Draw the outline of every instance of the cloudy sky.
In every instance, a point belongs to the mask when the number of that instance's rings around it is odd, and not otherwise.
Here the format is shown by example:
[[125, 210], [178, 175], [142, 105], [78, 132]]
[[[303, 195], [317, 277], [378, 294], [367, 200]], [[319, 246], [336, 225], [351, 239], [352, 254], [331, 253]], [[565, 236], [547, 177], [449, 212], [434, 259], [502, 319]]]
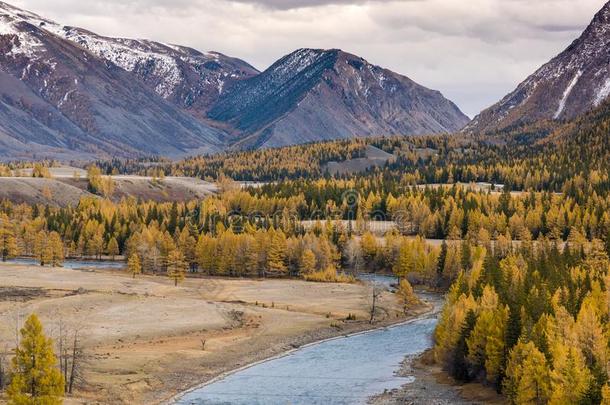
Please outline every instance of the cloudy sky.
[[15, 5], [28, 9], [67, 25], [79, 26], [105, 35], [144, 38], [190, 46], [202, 50], [214, 50], [244, 59], [260, 69], [264, 69], [281, 56], [299, 47], [340, 48], [363, 57], [371, 62], [408, 76], [421, 84], [441, 91], [460, 106], [465, 113], [472, 116], [499, 99], [542, 64], [562, 50], [579, 35], [606, 0], [52, 0], [5, 0]]

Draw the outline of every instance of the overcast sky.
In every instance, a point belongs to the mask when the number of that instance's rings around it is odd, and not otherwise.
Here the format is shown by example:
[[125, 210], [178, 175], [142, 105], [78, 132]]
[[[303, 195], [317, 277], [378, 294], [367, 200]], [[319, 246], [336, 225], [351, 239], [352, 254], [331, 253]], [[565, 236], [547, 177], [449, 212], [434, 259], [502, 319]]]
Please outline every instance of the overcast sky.
[[363, 57], [369, 61], [408, 76], [421, 84], [441, 91], [470, 116], [497, 101], [537, 68], [566, 47], [577, 37], [606, 0], [279, 0], [8, 0], [11, 4], [28, 9], [67, 25], [79, 26], [104, 35], [144, 38], [190, 46], [202, 50], [214, 50], [243, 59], [262, 70], [281, 56], [301, 47], [340, 48]]

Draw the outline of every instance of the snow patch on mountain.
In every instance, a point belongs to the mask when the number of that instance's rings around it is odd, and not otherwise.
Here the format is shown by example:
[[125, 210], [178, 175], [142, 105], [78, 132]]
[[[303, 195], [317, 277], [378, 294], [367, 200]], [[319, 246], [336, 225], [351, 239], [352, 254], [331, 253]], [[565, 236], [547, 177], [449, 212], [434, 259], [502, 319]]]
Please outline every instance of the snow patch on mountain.
[[553, 119], [558, 119], [564, 110], [565, 108], [566, 102], [572, 91], [575, 86], [582, 75], [583, 71], [579, 70], [574, 77], [564, 92], [561, 100], [560, 101], [558, 109], [554, 115]]
[[174, 57], [147, 49], [143, 49], [144, 47], [140, 41], [115, 39], [106, 38], [73, 29], [64, 29], [59, 32], [64, 38], [76, 43], [83, 47], [100, 58], [108, 60], [127, 71], [132, 72], [138, 68], [147, 68], [155, 75], [165, 79], [155, 87], [155, 91], [160, 95], [165, 98], [169, 97], [183, 78], [178, 65]]
[[300, 49], [295, 52], [289, 55], [288, 59], [275, 70], [279, 73], [298, 74], [304, 70], [308, 67], [314, 64], [323, 56], [323, 52], [317, 50], [311, 49]]
[[[233, 61], [218, 52], [199, 52], [188, 47], [143, 40], [104, 37], [79, 28], [64, 26], [31, 13], [13, 7], [0, 1], [0, 34], [15, 34], [19, 40], [15, 42], [12, 53], [34, 56], [36, 46], [42, 46], [33, 36], [12, 26], [18, 22], [25, 22], [52, 34], [77, 44], [98, 57], [104, 59], [129, 72], [134, 72], [142, 76], [151, 77], [152, 87], [156, 93], [166, 99], [170, 98], [176, 91], [180, 85], [187, 83], [185, 68], [190, 70], [190, 74], [200, 78], [202, 85], [209, 85], [209, 91], [223, 92], [228, 80], [239, 80], [244, 74], [238, 66], [240, 61]], [[217, 63], [212, 68], [206, 69], [206, 63]], [[201, 92], [196, 88], [190, 88], [194, 93]], [[256, 70], [248, 66], [245, 70]]]
[[24, 55], [31, 58], [35, 56], [39, 48], [42, 47], [42, 43], [31, 34], [19, 29], [14, 25], [20, 21], [9, 15], [4, 15], [0, 14], [0, 35], [7, 36], [12, 36], [11, 43], [12, 46], [10, 51], [5, 55], [14, 57], [18, 55]]
[[610, 2], [608, 2], [595, 16], [579, 38], [574, 41], [561, 53], [541, 67], [519, 85], [516, 89], [494, 105], [479, 114], [465, 129], [468, 132], [492, 133], [543, 120], [558, 119], [572, 119], [598, 106], [610, 96], [610, 56], [608, 49], [610, 42]]
[[605, 82], [600, 88], [597, 93], [594, 103], [596, 107], [600, 105], [610, 94], [610, 78], [607, 78]]

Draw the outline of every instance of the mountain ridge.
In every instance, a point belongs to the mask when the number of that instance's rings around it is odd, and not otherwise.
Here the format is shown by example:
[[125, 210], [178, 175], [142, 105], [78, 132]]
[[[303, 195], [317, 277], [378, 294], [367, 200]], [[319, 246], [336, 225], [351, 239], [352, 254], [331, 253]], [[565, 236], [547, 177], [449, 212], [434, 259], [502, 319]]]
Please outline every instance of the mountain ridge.
[[[220, 97], [218, 102], [210, 111], [210, 118], [232, 124], [238, 130], [248, 134], [240, 143], [256, 147], [275, 147], [324, 140], [377, 135], [420, 134], [457, 131], [469, 121], [454, 103], [444, 98], [440, 92], [423, 87], [407, 77], [369, 63], [365, 59], [338, 49], [321, 49], [301, 48], [283, 57], [259, 75], [236, 83], [234, 87]], [[295, 128], [303, 128], [297, 137]]]
[[384, 135], [413, 135], [456, 131], [469, 121], [458, 107], [438, 92], [419, 85], [406, 77], [371, 64], [362, 58], [337, 49], [324, 50], [303, 48], [284, 56], [262, 73], [245, 61], [216, 52], [201, 52], [192, 48], [148, 40], [106, 37], [81, 28], [66, 26], [0, 1], [0, 78], [5, 85], [0, 90], [0, 157], [62, 156], [74, 154], [78, 158], [155, 155], [175, 157], [233, 149], [281, 146], [321, 140]]
[[[31, 14], [26, 14], [28, 21], [17, 10], [0, 2], [0, 71], [5, 75], [12, 76], [11, 85], [1, 87], [0, 129], [4, 139], [11, 137], [24, 145], [19, 150], [26, 152], [30, 148], [51, 152], [55, 148], [78, 152], [86, 156], [129, 156], [143, 153], [181, 156], [191, 150], [210, 152], [221, 150], [224, 134], [218, 130], [200, 123], [161, 98], [157, 97], [148, 88], [133, 80], [132, 75], [112, 63], [98, 58], [83, 48], [42, 28], [47, 24], [46, 20], [32, 21]], [[13, 152], [5, 141], [3, 147], [9, 155]], [[25, 86], [17, 85], [15, 79]]]
[[576, 39], [563, 51], [537, 70], [497, 103], [481, 112], [464, 128], [464, 132], [477, 133], [487, 133], [510, 130], [520, 126], [544, 120], [564, 121], [573, 119], [600, 105], [610, 94], [610, 55], [607, 50], [610, 45], [610, 1], [596, 14], [581, 36]]

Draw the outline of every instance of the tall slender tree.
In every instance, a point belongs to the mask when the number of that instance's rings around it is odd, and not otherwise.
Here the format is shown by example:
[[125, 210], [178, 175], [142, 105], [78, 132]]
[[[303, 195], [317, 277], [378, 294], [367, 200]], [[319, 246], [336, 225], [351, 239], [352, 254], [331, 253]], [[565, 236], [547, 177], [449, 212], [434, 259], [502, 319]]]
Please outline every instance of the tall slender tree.
[[184, 280], [187, 269], [187, 265], [185, 261], [184, 256], [178, 249], [174, 249], [168, 254], [167, 261], [167, 275], [170, 279], [174, 281], [174, 285], [177, 286], [179, 282]]

